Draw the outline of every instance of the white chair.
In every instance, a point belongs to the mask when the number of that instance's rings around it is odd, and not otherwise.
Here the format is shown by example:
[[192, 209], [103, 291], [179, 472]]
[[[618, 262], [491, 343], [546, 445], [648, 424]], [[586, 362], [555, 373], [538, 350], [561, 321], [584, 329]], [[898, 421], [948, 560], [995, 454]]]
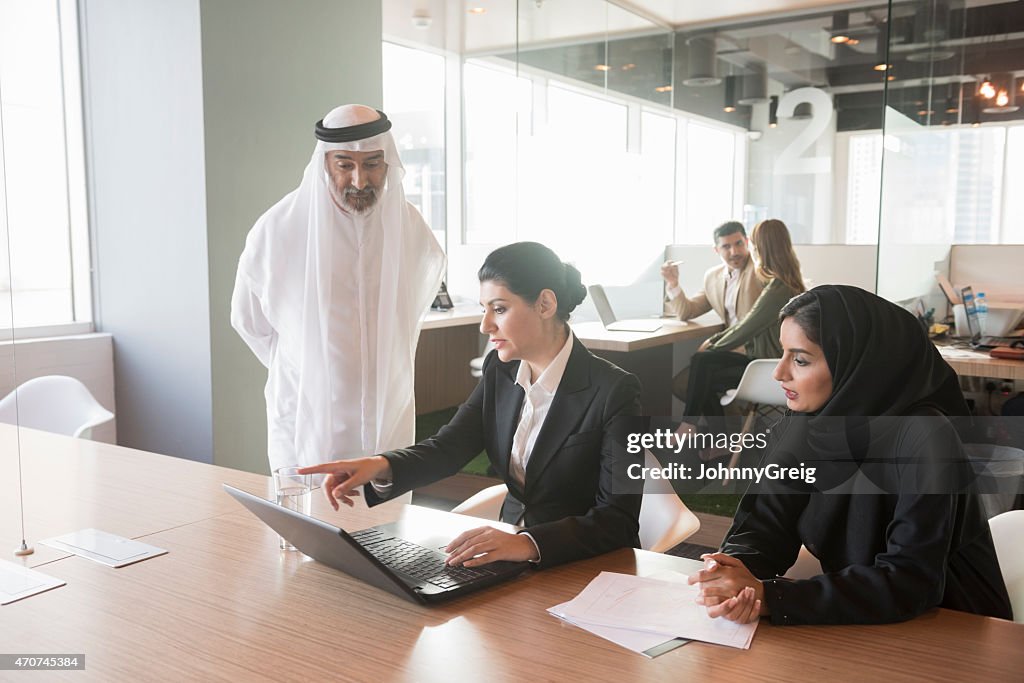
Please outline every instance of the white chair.
[[[639, 534], [642, 548], [654, 552], [665, 552], [685, 540], [700, 528], [700, 521], [693, 512], [689, 510], [665, 479], [645, 479], [639, 522]], [[452, 512], [494, 520], [499, 518], [501, 506], [508, 491], [505, 484], [498, 484], [481, 490], [454, 508]], [[649, 451], [645, 453], [645, 466], [649, 468], [661, 467]]]
[[1021, 541], [1024, 537], [1024, 510], [1012, 510], [990, 518], [989, 523], [999, 565], [1010, 600], [1014, 621], [1024, 624], [1024, 545]]
[[25, 382], [0, 401], [0, 422], [86, 439], [91, 438], [93, 428], [108, 422], [114, 418], [114, 414], [102, 407], [80, 381], [71, 377], [54, 375], [39, 377]]
[[797, 558], [793, 566], [785, 573], [784, 577], [795, 580], [808, 579], [818, 576], [824, 573], [818, 560], [806, 547], [802, 545]]
[[[764, 408], [775, 409], [785, 408], [786, 404], [785, 394], [778, 382], [771, 377], [779, 359], [759, 359], [749, 362], [737, 387], [728, 391], [720, 400], [721, 406], [727, 406], [736, 401], [746, 401], [749, 405], [741, 433], [745, 434], [749, 432], [758, 413]], [[735, 467], [742, 453], [742, 449], [732, 453], [728, 467]], [[728, 484], [728, 478], [723, 476], [723, 485]]]
[[494, 347], [492, 342], [488, 341], [484, 348], [482, 355], [476, 358], [471, 359], [469, 364], [471, 376], [475, 378], [480, 378], [482, 375], [482, 370], [483, 364], [487, 356]]

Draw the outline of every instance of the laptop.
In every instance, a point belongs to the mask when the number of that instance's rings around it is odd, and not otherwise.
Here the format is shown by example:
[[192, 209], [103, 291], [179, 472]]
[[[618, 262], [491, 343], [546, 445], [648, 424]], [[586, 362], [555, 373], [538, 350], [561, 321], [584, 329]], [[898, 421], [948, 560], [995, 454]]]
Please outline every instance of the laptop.
[[980, 336], [980, 325], [972, 286], [968, 286], [961, 289], [961, 299], [963, 303], [967, 325], [966, 335], [961, 333], [965, 331], [957, 330], [959, 336], [966, 337], [971, 340], [977, 340]]
[[1017, 337], [1009, 337], [990, 335], [982, 336], [980, 323], [978, 315], [972, 286], [966, 286], [961, 291], [961, 295], [964, 305], [968, 330], [968, 334], [963, 336], [967, 337], [970, 347], [979, 350], [989, 350], [1003, 346], [1016, 346], [1021, 340]]
[[602, 285], [597, 284], [589, 286], [588, 290], [600, 318], [605, 328], [610, 331], [654, 332], [662, 327], [661, 322], [655, 319], [643, 320], [617, 320]]
[[[272, 502], [225, 484], [223, 489], [262, 521], [309, 557], [376, 587], [418, 604], [438, 603], [515, 577], [530, 565], [526, 562], [495, 562], [479, 567], [451, 567], [444, 564], [446, 554], [441, 551], [446, 543], [437, 524], [431, 524], [431, 537], [403, 538], [405, 530], [409, 536], [416, 536], [413, 525], [400, 522], [382, 525], [351, 533], [314, 518], [285, 508]], [[437, 515], [452, 515], [459, 520], [458, 529], [465, 529], [465, 517], [438, 511]]]

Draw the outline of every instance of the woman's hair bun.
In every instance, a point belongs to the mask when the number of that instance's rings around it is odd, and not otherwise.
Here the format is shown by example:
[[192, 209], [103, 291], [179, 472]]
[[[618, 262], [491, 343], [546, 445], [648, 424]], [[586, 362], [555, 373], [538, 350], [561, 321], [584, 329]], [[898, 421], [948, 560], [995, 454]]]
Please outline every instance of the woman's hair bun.
[[565, 263], [549, 248], [542, 244], [534, 242], [518, 242], [501, 247], [490, 253], [478, 273], [480, 282], [491, 281], [500, 282], [512, 292], [532, 304], [545, 288], [553, 291], [558, 301], [558, 317], [564, 321], [568, 320], [570, 312], [582, 302], [587, 294], [587, 288], [582, 284], [580, 272], [573, 266]]
[[571, 264], [563, 263], [565, 273], [564, 282], [565, 280], [564, 293], [558, 291], [555, 295], [559, 297], [559, 313], [565, 313], [566, 317], [581, 303], [584, 301], [587, 295], [587, 288], [582, 282], [581, 274], [577, 268]]

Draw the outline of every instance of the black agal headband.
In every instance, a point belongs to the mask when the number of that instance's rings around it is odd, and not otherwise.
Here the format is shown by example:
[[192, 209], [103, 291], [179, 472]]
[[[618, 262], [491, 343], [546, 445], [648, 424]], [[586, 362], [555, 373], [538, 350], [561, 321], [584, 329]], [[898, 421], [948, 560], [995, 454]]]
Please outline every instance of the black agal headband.
[[329, 128], [325, 127], [322, 119], [315, 124], [315, 137], [322, 141], [330, 143], [342, 143], [365, 139], [389, 131], [393, 125], [383, 112], [376, 110], [380, 117], [378, 120], [341, 128]]

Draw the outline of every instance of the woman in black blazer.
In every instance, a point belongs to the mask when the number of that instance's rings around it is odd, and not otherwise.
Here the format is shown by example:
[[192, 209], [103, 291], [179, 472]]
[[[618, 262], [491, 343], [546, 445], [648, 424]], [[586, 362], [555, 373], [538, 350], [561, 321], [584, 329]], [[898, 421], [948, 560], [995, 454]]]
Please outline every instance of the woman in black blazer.
[[327, 473], [323, 488], [334, 508], [339, 500], [349, 505], [362, 485], [369, 506], [454, 474], [484, 449], [510, 490], [501, 511], [501, 521], [524, 526], [518, 535], [485, 526], [463, 533], [448, 545], [449, 563], [476, 566], [499, 560], [530, 561], [548, 567], [624, 547], [638, 547], [638, 522], [642, 485], [625, 477], [626, 468], [637, 456], [626, 455], [627, 434], [641, 431], [638, 378], [591, 354], [572, 334], [566, 320], [587, 294], [576, 268], [562, 262], [549, 248], [537, 243], [525, 242], [508, 245], [490, 253], [479, 272], [484, 315], [480, 329], [496, 347], [485, 359], [481, 381], [451, 421], [434, 436], [416, 445], [367, 458], [337, 461], [303, 469], [303, 473]]

